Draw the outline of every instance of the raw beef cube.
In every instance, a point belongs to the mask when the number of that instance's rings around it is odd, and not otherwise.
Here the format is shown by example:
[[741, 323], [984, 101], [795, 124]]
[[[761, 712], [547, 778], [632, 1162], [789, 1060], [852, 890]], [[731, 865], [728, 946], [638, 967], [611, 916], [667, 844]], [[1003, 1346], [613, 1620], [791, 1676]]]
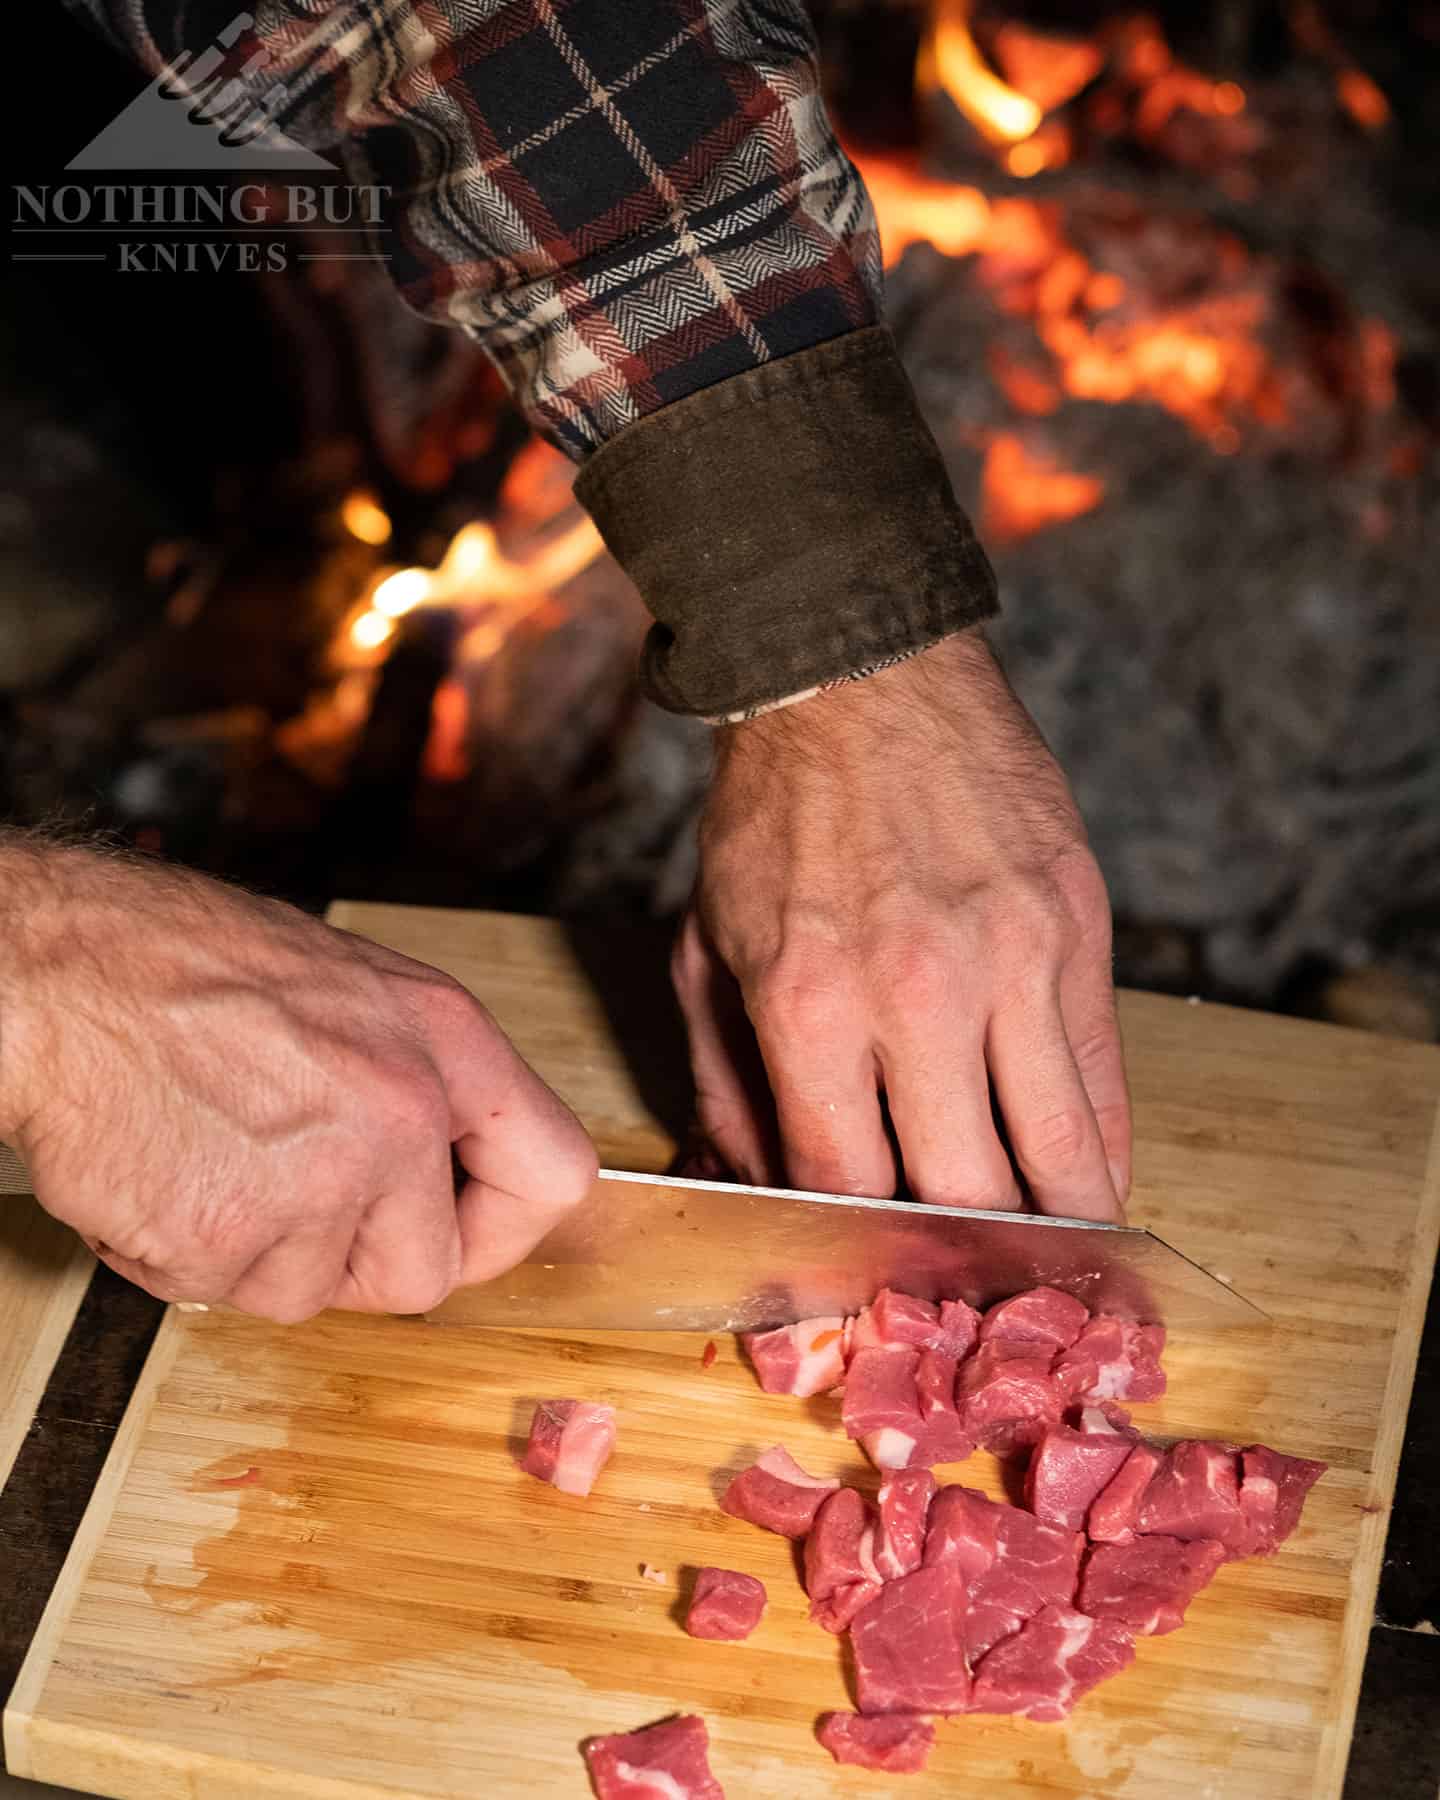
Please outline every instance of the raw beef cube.
[[1030, 1343], [1037, 1346], [1037, 1353], [1049, 1357], [1068, 1348], [1074, 1343], [1091, 1315], [1082, 1302], [1054, 1288], [1042, 1286], [1013, 1297], [988, 1309], [979, 1328], [979, 1341], [982, 1346], [994, 1340]]
[[749, 1636], [761, 1621], [767, 1602], [766, 1588], [760, 1580], [748, 1574], [706, 1566], [698, 1571], [685, 1623], [685, 1629], [692, 1637], [730, 1641], [739, 1641]]
[[957, 1363], [955, 1358], [934, 1350], [922, 1350], [916, 1368], [916, 1388], [921, 1418], [921, 1430], [918, 1443], [911, 1453], [908, 1466], [929, 1468], [936, 1464], [965, 1460], [973, 1451], [974, 1445], [961, 1428], [955, 1401]]
[[996, 1522], [996, 1554], [989, 1568], [970, 1582], [965, 1638], [972, 1665], [993, 1645], [1017, 1631], [1023, 1623], [1053, 1603], [1069, 1608], [1074, 1602], [1084, 1541], [1083, 1534], [1050, 1527], [1019, 1507], [999, 1506]]
[[968, 1593], [965, 1639], [972, 1662], [1048, 1604], [1073, 1603], [1084, 1540], [1081, 1534], [1048, 1526], [1023, 1509], [991, 1500], [976, 1490], [950, 1485], [940, 1490], [932, 1503], [925, 1552], [925, 1567], [955, 1567]]
[[1134, 1538], [1142, 1501], [1152, 1479], [1164, 1460], [1161, 1452], [1141, 1442], [1133, 1448], [1115, 1476], [1090, 1506], [1085, 1528], [1092, 1541], [1127, 1543]]
[[863, 1349], [916, 1348], [940, 1348], [943, 1338], [939, 1308], [933, 1304], [886, 1288], [881, 1290], [874, 1302], [855, 1318], [850, 1345], [851, 1354]]
[[1165, 1391], [1166, 1379], [1159, 1360], [1166, 1339], [1162, 1325], [1140, 1325], [1108, 1315], [1098, 1315], [1087, 1323], [1073, 1345], [1062, 1352], [1054, 1366], [1054, 1377], [1066, 1402], [1129, 1398], [1142, 1401], [1160, 1397]]
[[764, 1391], [806, 1398], [838, 1386], [844, 1379], [843, 1339], [846, 1319], [839, 1315], [805, 1320], [793, 1325], [766, 1332], [742, 1334], [742, 1340]]
[[1239, 1499], [1246, 1526], [1246, 1554], [1271, 1554], [1288, 1538], [1298, 1523], [1309, 1490], [1329, 1466], [1322, 1462], [1288, 1456], [1255, 1444], [1242, 1450]]
[[849, 1436], [859, 1441], [878, 1468], [905, 1469], [921, 1439], [922, 1421], [916, 1378], [920, 1352], [912, 1348], [888, 1349], [864, 1348], [855, 1351], [847, 1373], [842, 1410], [843, 1424]]
[[979, 1713], [1017, 1713], [1036, 1721], [1057, 1722], [1067, 1717], [1075, 1703], [1099, 1683], [1126, 1668], [1135, 1657], [1131, 1632], [1115, 1621], [1094, 1619], [1061, 1604], [1047, 1607], [987, 1655], [976, 1671], [971, 1711]]
[[954, 1562], [966, 1587], [989, 1569], [995, 1558], [998, 1540], [998, 1520], [1002, 1507], [978, 1491], [954, 1484], [940, 1489], [931, 1503], [923, 1559], [924, 1566]]
[[540, 1400], [533, 1415], [527, 1447], [520, 1465], [525, 1471], [565, 1493], [583, 1497], [588, 1495], [599, 1473], [611, 1455], [616, 1439], [615, 1412], [609, 1405], [565, 1399]]
[[1003, 1454], [1035, 1442], [1049, 1425], [1059, 1421], [1062, 1409], [1061, 1396], [1050, 1376], [1050, 1352], [1037, 1345], [1035, 1356], [1015, 1353], [1026, 1346], [996, 1341], [982, 1346], [960, 1366], [956, 1397], [960, 1423], [965, 1434], [985, 1448]]
[[869, 1716], [842, 1712], [822, 1715], [815, 1732], [821, 1745], [828, 1750], [837, 1763], [849, 1764], [886, 1772], [918, 1772], [924, 1769], [935, 1738], [934, 1727], [925, 1719], [903, 1714]]
[[980, 1314], [961, 1299], [940, 1302], [940, 1325], [941, 1337], [938, 1347], [944, 1354], [959, 1359], [967, 1355], [974, 1347], [978, 1339], [980, 1324]]
[[702, 1718], [685, 1714], [631, 1733], [602, 1736], [587, 1740], [581, 1747], [598, 1800], [725, 1800], [723, 1790], [708, 1765], [708, 1734]]
[[892, 1713], [960, 1713], [966, 1710], [970, 1695], [970, 1680], [963, 1640], [964, 1584], [958, 1563], [947, 1561], [924, 1567], [888, 1584], [858, 1614], [850, 1628], [860, 1712], [868, 1715]]
[[921, 1565], [925, 1543], [927, 1519], [936, 1488], [935, 1480], [928, 1469], [913, 1469], [891, 1475], [880, 1487], [877, 1498], [879, 1518], [875, 1540], [874, 1562], [882, 1579], [889, 1580], [905, 1575]]
[[875, 1560], [876, 1521], [872, 1507], [856, 1489], [842, 1488], [825, 1500], [805, 1541], [804, 1556], [805, 1589], [811, 1600], [810, 1618], [835, 1633], [845, 1629], [857, 1611], [878, 1593], [882, 1578]]
[[790, 1538], [804, 1538], [824, 1500], [841, 1486], [837, 1479], [820, 1479], [806, 1473], [780, 1445], [765, 1451], [756, 1463], [732, 1480], [720, 1502], [722, 1511]]
[[1238, 1554], [1244, 1554], [1251, 1534], [1239, 1502], [1238, 1455], [1229, 1445], [1188, 1439], [1171, 1447], [1143, 1495], [1136, 1527], [1138, 1533], [1219, 1541]]
[[1117, 1430], [1098, 1409], [1085, 1409], [1080, 1430], [1062, 1424], [1049, 1427], [1034, 1448], [1026, 1476], [1025, 1497], [1027, 1505], [1044, 1522], [1074, 1530], [1083, 1529], [1091, 1505], [1125, 1464], [1137, 1440], [1134, 1432]]
[[1125, 1544], [1100, 1545], [1090, 1552], [1080, 1584], [1079, 1605], [1093, 1617], [1119, 1620], [1141, 1635], [1162, 1635], [1181, 1626], [1189, 1601], [1206, 1586], [1226, 1557], [1225, 1546], [1210, 1540], [1187, 1542], [1169, 1536], [1146, 1536]]

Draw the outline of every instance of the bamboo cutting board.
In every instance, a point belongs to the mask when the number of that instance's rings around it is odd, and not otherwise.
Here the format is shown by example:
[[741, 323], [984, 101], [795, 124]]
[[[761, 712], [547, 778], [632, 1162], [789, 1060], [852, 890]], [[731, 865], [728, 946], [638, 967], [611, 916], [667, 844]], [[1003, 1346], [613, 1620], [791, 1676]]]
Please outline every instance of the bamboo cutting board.
[[[1154, 1432], [1258, 1439], [1333, 1463], [1280, 1557], [1225, 1568], [1177, 1635], [1141, 1644], [1136, 1669], [1091, 1696], [1064, 1727], [983, 1718], [945, 1723], [929, 1774], [897, 1779], [834, 1767], [810, 1735], [819, 1712], [849, 1703], [839, 1646], [807, 1621], [789, 1544], [718, 1513], [714, 1490], [758, 1448], [781, 1439], [816, 1472], [863, 1475], [830, 1401], [802, 1403], [761, 1395], [727, 1340], [706, 1372], [699, 1337], [466, 1331], [336, 1316], [290, 1331], [219, 1315], [168, 1318], [4, 1720], [11, 1770], [135, 1800], [359, 1800], [398, 1795], [494, 1800], [586, 1794], [578, 1740], [687, 1709], [707, 1717], [714, 1765], [732, 1800], [815, 1800], [832, 1795], [1144, 1796], [1144, 1800], [1306, 1799], [1339, 1794], [1440, 1211], [1435, 1131], [1440, 1051], [1321, 1027], [1132, 994], [1123, 1003], [1140, 1133], [1134, 1213], [1270, 1312], [1274, 1326], [1172, 1344], [1170, 1396], [1136, 1414]], [[338, 920], [450, 969], [468, 983], [593, 1128], [606, 1161], [661, 1168], [672, 1140], [647, 1105], [673, 1087], [675, 1051], [658, 1024], [662, 1053], [637, 1084], [620, 1055], [581, 964], [621, 995], [654, 972], [617, 943], [573, 952], [561, 927], [520, 919], [347, 905]], [[522, 1476], [510, 1456], [540, 1395], [605, 1399], [620, 1411], [620, 1448], [589, 1502], [568, 1499]], [[691, 1642], [673, 1619], [684, 1570], [706, 1562], [752, 1570], [770, 1587], [770, 1613], [748, 1644]], [[1000, 1494], [997, 1465], [979, 1455], [955, 1472]], [[665, 1586], [641, 1578], [642, 1562], [666, 1571]]]

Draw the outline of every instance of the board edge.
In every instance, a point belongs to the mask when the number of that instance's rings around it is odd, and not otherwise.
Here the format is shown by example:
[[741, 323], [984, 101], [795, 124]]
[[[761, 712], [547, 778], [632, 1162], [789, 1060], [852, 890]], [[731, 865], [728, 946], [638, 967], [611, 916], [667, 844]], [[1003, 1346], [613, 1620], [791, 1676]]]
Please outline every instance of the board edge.
[[6, 1767], [10, 1775], [32, 1777], [30, 1734], [54, 1658], [108, 1524], [139, 1444], [160, 1386], [173, 1367], [186, 1322], [172, 1307], [167, 1314], [133, 1393], [13, 1687], [0, 1720]]
[[1429, 1297], [1440, 1247], [1440, 1102], [1437, 1098], [1434, 1124], [1421, 1183], [1407, 1288], [1401, 1302], [1377, 1429], [1359, 1548], [1352, 1564], [1349, 1594], [1341, 1635], [1339, 1677], [1334, 1713], [1323, 1734], [1317, 1760], [1316, 1800], [1340, 1800], [1346, 1777], [1385, 1548]]

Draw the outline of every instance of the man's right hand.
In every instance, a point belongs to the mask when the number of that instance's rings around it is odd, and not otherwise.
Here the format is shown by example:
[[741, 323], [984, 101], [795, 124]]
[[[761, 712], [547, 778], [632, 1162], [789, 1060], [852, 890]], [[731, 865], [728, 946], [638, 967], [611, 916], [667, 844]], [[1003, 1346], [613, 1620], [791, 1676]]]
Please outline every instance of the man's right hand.
[[[326, 1307], [410, 1313], [436, 1305], [451, 1289], [508, 1271], [589, 1191], [597, 1160], [582, 1126], [519, 1057], [481, 1005], [446, 975], [297, 912], [172, 868], [9, 839], [0, 846], [0, 1133], [24, 1155], [43, 1206], [85, 1236], [117, 1271], [163, 1298], [221, 1302], [279, 1321], [299, 1321]], [[468, 1178], [456, 1195], [452, 1145]]]

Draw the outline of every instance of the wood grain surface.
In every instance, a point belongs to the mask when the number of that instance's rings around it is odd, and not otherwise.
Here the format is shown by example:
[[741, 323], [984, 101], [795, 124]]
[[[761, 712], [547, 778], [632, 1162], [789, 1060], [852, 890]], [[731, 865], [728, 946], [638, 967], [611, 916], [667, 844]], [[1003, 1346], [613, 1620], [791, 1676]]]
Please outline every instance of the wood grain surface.
[[96, 1264], [92, 1254], [71, 1229], [47, 1215], [33, 1198], [16, 1192], [0, 1192], [0, 1489], [8, 1477]]
[[[1266, 1308], [1271, 1327], [1173, 1342], [1170, 1395], [1136, 1414], [1154, 1432], [1256, 1439], [1332, 1462], [1299, 1531], [1278, 1558], [1225, 1568], [1177, 1635], [1141, 1644], [1136, 1669], [1091, 1696], [1064, 1727], [980, 1718], [945, 1723], [927, 1776], [895, 1779], [835, 1768], [812, 1739], [815, 1716], [848, 1700], [841, 1648], [807, 1621], [789, 1544], [719, 1514], [714, 1489], [760, 1447], [782, 1440], [813, 1469], [867, 1479], [828, 1399], [804, 1404], [759, 1394], [728, 1340], [707, 1372], [700, 1337], [470, 1331], [335, 1316], [289, 1331], [218, 1314], [168, 1318], [4, 1720], [11, 1769], [133, 1800], [574, 1796], [588, 1792], [576, 1745], [584, 1737], [693, 1708], [710, 1722], [714, 1765], [732, 1800], [814, 1800], [830, 1795], [1144, 1796], [1144, 1800], [1306, 1799], [1339, 1794], [1440, 1211], [1435, 1133], [1440, 1052], [1259, 1015], [1132, 995], [1123, 1000], [1139, 1132], [1134, 1214]], [[627, 950], [575, 949], [559, 926], [524, 920], [350, 906], [341, 921], [452, 970], [470, 985], [595, 1131], [605, 1161], [657, 1169], [671, 1153], [674, 1027], [622, 1008], [621, 1040], [668, 1048], [649, 1074], [630, 1070], [584, 972], [633, 999]], [[522, 1476], [511, 1459], [533, 1399], [548, 1394], [609, 1400], [621, 1415], [618, 1453], [588, 1502], [566, 1498]], [[673, 1619], [686, 1570], [706, 1562], [758, 1573], [772, 1593], [767, 1620], [746, 1645], [691, 1642]], [[950, 1473], [1000, 1493], [999, 1466], [980, 1455]], [[654, 950], [633, 968], [635, 984], [654, 982]], [[640, 1577], [644, 1562], [668, 1571], [664, 1588]]]

